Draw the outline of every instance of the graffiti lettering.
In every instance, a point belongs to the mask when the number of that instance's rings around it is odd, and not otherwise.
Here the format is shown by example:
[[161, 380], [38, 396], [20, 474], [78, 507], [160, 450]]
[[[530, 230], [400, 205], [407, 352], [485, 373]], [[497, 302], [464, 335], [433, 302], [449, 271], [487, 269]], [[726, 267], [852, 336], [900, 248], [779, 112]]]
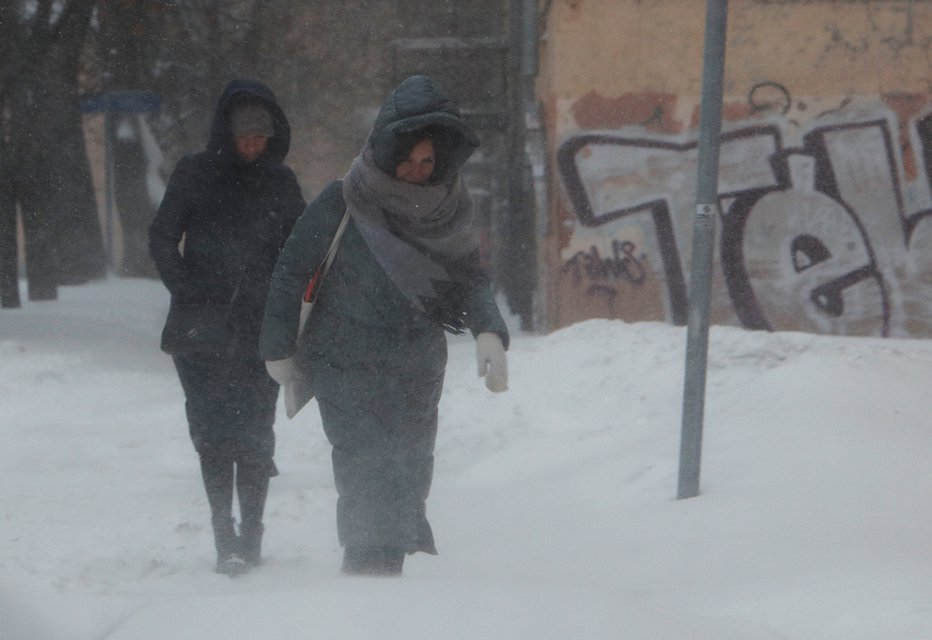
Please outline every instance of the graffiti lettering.
[[597, 247], [593, 246], [586, 252], [580, 251], [564, 264], [563, 271], [571, 273], [577, 284], [582, 282], [584, 273], [589, 280], [599, 281], [604, 280], [623, 280], [636, 287], [644, 284], [647, 274], [641, 262], [635, 254], [636, 248], [635, 244], [630, 241], [612, 240], [612, 256], [603, 259]]
[[778, 83], [770, 81], [766, 81], [757, 84], [752, 87], [748, 95], [748, 102], [754, 112], [771, 111], [777, 111], [782, 115], [786, 115], [789, 111], [792, 104], [792, 100], [789, 91], [782, 85]]
[[[913, 184], [903, 184], [899, 123], [880, 101], [863, 98], [843, 103], [825, 119], [812, 119], [803, 127], [783, 116], [783, 121], [727, 130], [721, 137], [719, 187], [721, 223], [716, 259], [731, 308], [718, 310], [719, 317], [731, 315], [734, 323], [750, 328], [799, 330], [832, 334], [932, 337], [932, 224], [925, 223], [932, 215], [932, 113], [910, 123], [914, 161], [927, 171]], [[645, 249], [637, 260], [622, 244], [612, 244], [614, 256], [603, 259], [596, 248], [575, 253], [562, 267], [577, 285], [614, 278], [641, 284], [653, 274], [666, 292], [665, 319], [681, 325], [685, 319], [685, 282], [681, 258], [689, 250], [697, 157], [696, 140], [635, 133], [584, 132], [566, 139], [557, 151], [557, 164], [577, 223], [587, 230], [578, 240], [585, 247], [593, 233], [606, 233], [605, 243], [628, 220], [645, 234]], [[785, 111], [790, 94], [780, 85], [765, 82], [752, 89], [750, 100], [762, 110]], [[782, 139], [789, 131], [802, 142], [790, 147]]]

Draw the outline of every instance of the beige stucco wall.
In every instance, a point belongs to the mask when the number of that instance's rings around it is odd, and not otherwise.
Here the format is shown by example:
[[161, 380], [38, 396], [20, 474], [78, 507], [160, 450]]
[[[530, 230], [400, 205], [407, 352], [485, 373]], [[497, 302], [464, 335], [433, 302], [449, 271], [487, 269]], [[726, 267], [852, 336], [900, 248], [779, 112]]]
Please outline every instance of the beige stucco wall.
[[[743, 326], [854, 335], [932, 336], [932, 223], [925, 215], [932, 207], [925, 157], [932, 157], [931, 64], [932, 3], [908, 1], [729, 0], [720, 179], [721, 210], [715, 260], [713, 322]], [[544, 115], [549, 202], [542, 247], [541, 320], [550, 329], [591, 317], [681, 322], [684, 317], [695, 195], [696, 146], [706, 3], [702, 0], [553, 0], [546, 19], [537, 89]]]
[[[814, 95], [856, 93], [868, 87], [876, 92], [927, 90], [930, 77], [928, 27], [932, 18], [932, 3], [912, 0], [728, 0], [726, 94], [766, 77], [793, 85], [798, 92]], [[557, 98], [575, 98], [595, 89], [605, 95], [622, 95], [634, 88], [641, 92], [669, 92], [688, 95], [700, 95], [706, 1], [702, 0], [554, 0], [548, 13], [541, 55], [541, 86]]]

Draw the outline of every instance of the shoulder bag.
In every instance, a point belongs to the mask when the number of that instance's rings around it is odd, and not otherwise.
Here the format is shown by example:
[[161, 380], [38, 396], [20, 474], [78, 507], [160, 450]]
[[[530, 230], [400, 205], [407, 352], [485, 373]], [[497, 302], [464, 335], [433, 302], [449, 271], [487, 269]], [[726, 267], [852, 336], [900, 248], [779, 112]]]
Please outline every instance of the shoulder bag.
[[306, 337], [306, 328], [307, 322], [318, 296], [321, 284], [334, 259], [342, 236], [349, 220], [349, 213], [345, 212], [338, 227], [328, 250], [323, 260], [313, 272], [310, 277], [308, 284], [303, 294], [300, 311], [295, 354], [289, 358], [293, 375], [282, 388], [283, 392], [287, 417], [292, 419], [314, 396], [313, 386], [309, 376], [295, 360], [302, 352], [302, 345]]
[[318, 295], [321, 282], [329, 269], [335, 257], [339, 243], [349, 219], [349, 213], [345, 212], [335, 233], [334, 237], [322, 262], [312, 273], [302, 298], [302, 302], [299, 316], [298, 339], [299, 344], [304, 334], [304, 330], [311, 311]]

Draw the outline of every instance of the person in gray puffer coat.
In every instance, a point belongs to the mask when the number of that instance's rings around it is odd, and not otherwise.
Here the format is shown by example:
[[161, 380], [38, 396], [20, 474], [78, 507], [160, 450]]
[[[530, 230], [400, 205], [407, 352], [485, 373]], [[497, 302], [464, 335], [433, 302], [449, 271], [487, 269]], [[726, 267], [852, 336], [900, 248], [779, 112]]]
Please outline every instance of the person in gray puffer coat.
[[[510, 337], [480, 263], [479, 244], [472, 203], [459, 171], [480, 143], [452, 101], [428, 76], [411, 76], [395, 88], [379, 112], [362, 153], [353, 162], [345, 178], [329, 185], [306, 209], [282, 251], [272, 277], [260, 339], [260, 352], [274, 378], [286, 385], [297, 375], [311, 380], [329, 443], [337, 492], [337, 530], [344, 553], [342, 571], [346, 574], [400, 575], [405, 555], [419, 552], [437, 554], [425, 504], [431, 485], [439, 403], [447, 360], [445, 330], [456, 334], [469, 330], [476, 337], [479, 372], [492, 392], [507, 390], [506, 351]], [[300, 301], [310, 273], [321, 263], [345, 212], [350, 218], [305, 329], [305, 339], [297, 341]]]

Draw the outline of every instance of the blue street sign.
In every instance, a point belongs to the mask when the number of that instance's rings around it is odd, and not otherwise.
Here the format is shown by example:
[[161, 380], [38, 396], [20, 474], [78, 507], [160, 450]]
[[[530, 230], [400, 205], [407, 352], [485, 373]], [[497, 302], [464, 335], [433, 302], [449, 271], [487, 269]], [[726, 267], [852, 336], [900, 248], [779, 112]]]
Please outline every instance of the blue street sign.
[[96, 93], [83, 95], [80, 99], [80, 112], [85, 113], [105, 113], [148, 112], [160, 110], [161, 98], [157, 93], [146, 91], [112, 91], [110, 92]]

